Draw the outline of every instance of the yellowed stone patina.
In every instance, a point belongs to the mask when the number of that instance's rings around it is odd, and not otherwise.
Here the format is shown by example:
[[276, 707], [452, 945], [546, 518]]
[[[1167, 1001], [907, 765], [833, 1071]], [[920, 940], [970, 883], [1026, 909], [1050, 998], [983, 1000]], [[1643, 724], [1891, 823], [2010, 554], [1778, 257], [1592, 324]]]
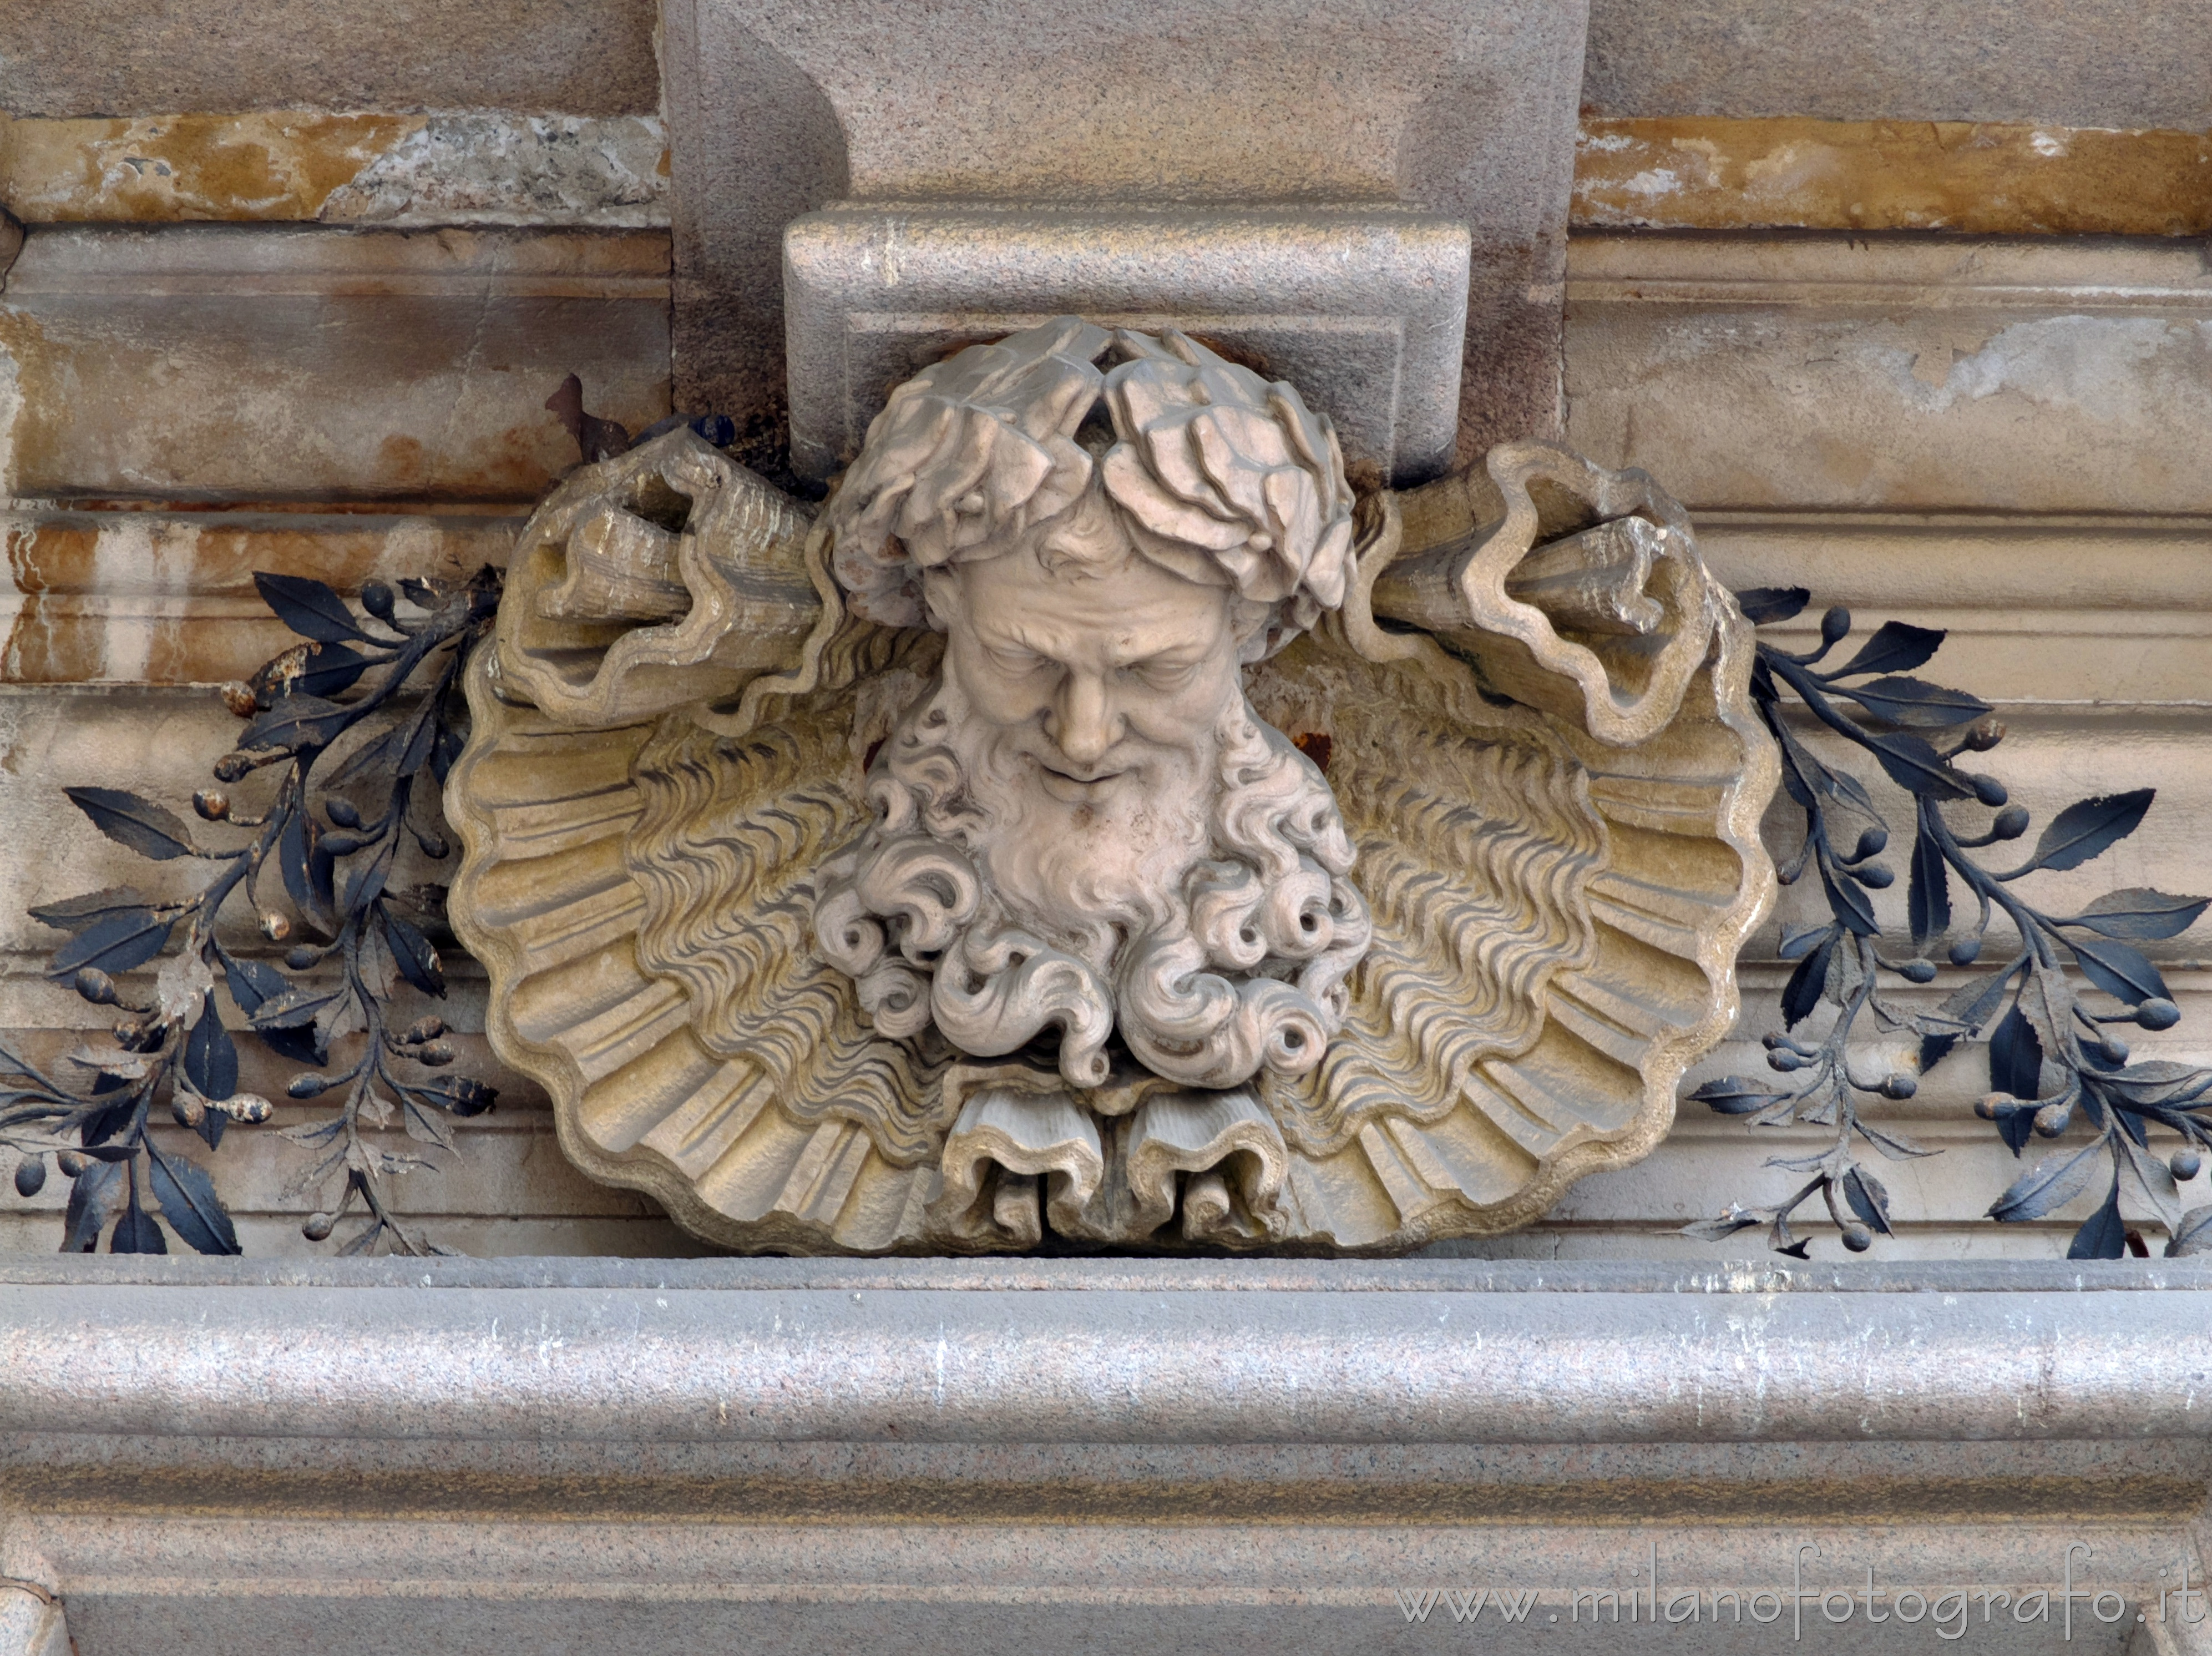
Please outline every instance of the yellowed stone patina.
[[1528, 1223], [1578, 1176], [1642, 1157], [1667, 1130], [1679, 1079], [1734, 1018], [1734, 957], [1773, 888], [1756, 826], [1776, 770], [1747, 705], [1750, 630], [1698, 558], [1687, 515], [1650, 481], [1539, 444], [1503, 444], [1477, 469], [1407, 494], [1353, 497], [1329, 425], [1296, 394], [1176, 335], [1115, 334], [1070, 318], [953, 357], [899, 388], [818, 517], [684, 430], [576, 473], [547, 500], [518, 542], [495, 643], [471, 669], [476, 731], [447, 795], [467, 849], [451, 913], [492, 978], [487, 1030], [502, 1058], [548, 1088], [567, 1152], [593, 1177], [651, 1192], [686, 1227], [726, 1245], [811, 1251], [988, 1251], [1059, 1245], [1384, 1251]]

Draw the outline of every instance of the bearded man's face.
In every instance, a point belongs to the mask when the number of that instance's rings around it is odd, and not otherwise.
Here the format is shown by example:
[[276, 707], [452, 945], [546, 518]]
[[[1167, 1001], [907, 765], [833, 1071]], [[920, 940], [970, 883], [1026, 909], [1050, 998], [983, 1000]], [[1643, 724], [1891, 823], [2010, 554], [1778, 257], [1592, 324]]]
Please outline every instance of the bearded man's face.
[[944, 685], [962, 704], [962, 728], [951, 740], [970, 764], [976, 801], [994, 820], [980, 828], [986, 875], [1019, 920], [1065, 946], [1097, 957], [1080, 937], [1144, 904], [1145, 890], [1178, 884], [1183, 870], [1206, 849], [1221, 724], [1244, 705], [1229, 588], [1194, 583], [1138, 555], [1107, 506], [1094, 496], [1039, 545], [933, 571], [927, 586], [931, 609], [947, 630]]
[[879, 1032], [910, 1034], [933, 1022], [956, 1047], [981, 1056], [1010, 1054], [1057, 1025], [1062, 1075], [1085, 1087], [1105, 1079], [1105, 1040], [1116, 1030], [1146, 1068], [1193, 1087], [1236, 1086], [1263, 1067], [1297, 1072], [1315, 1063], [1341, 1020], [1343, 979], [1367, 943], [1365, 909], [1344, 878], [1352, 857], [1327, 785], [1305, 758], [1255, 715], [1243, 692], [1238, 603], [1232, 588], [1185, 579], [1136, 551], [1112, 505], [1095, 492], [1039, 537], [928, 571], [924, 588], [932, 618], [948, 636], [940, 679], [901, 719], [869, 779], [880, 825], [825, 868], [815, 929], [823, 956], [854, 977]]

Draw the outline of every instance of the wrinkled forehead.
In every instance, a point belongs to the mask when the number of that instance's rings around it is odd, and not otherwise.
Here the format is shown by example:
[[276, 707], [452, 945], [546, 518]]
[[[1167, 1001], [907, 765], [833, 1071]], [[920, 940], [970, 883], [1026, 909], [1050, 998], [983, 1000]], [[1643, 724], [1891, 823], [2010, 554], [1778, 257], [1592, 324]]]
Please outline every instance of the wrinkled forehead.
[[927, 574], [931, 608], [950, 630], [970, 629], [991, 642], [1015, 640], [1055, 654], [1086, 643], [1114, 646], [1113, 654], [1188, 646], [1207, 652], [1236, 649], [1234, 595], [1226, 583], [1189, 581], [1141, 552], [1123, 536], [1115, 543], [1099, 539], [1085, 544], [1080, 556], [1055, 556], [1043, 542], [1027, 540], [996, 556], [966, 557]]

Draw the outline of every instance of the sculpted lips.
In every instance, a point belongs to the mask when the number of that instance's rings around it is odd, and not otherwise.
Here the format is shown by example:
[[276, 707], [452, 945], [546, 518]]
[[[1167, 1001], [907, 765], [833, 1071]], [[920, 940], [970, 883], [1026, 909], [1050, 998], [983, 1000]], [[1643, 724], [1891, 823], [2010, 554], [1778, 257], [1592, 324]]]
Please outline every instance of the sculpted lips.
[[1085, 798], [1129, 774], [1126, 770], [1119, 770], [1079, 772], [1066, 770], [1037, 760], [1042, 783], [1048, 792], [1062, 798]]

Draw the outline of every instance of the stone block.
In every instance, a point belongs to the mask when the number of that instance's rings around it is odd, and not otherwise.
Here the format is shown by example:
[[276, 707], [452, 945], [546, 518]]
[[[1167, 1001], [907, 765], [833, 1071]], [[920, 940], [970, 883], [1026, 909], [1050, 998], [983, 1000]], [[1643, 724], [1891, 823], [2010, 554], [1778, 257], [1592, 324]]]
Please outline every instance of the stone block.
[[67, 116], [165, 114], [179, 112], [314, 108], [398, 111], [499, 107], [585, 114], [655, 113], [659, 103], [651, 0], [497, 0], [455, 7], [432, 0], [374, 0], [361, 5], [301, 5], [291, 0], [188, 0], [153, 9], [121, 0], [84, 0], [70, 6], [19, 5], [9, 8], [7, 50], [0, 55], [0, 107], [13, 113]]
[[[1566, 216], [1583, 22], [1583, 3], [1367, 0], [1319, 9], [1296, 0], [1238, 0], [1193, 10], [1132, 5], [1068, 9], [1043, 0], [976, 0], [926, 9], [882, 0], [828, 8], [799, 0], [665, 0], [663, 27], [675, 198], [677, 400], [733, 413], [764, 460], [778, 451], [787, 362], [780, 261], [784, 226], [836, 202], [935, 205], [1398, 206], [1466, 223], [1473, 235], [1460, 452], [1557, 429], [1559, 260]], [[1228, 274], [1219, 270], [1177, 283], [1186, 292]]]
[[260, 599], [252, 579], [256, 572], [312, 576], [350, 596], [371, 578], [393, 583], [410, 576], [458, 582], [484, 565], [504, 566], [520, 518], [491, 513], [53, 511], [0, 511], [0, 541], [7, 557], [0, 574], [0, 683], [211, 685], [246, 678], [267, 660], [299, 642]]
[[133, 119], [0, 118], [0, 198], [19, 219], [30, 222], [313, 222], [413, 227], [467, 223], [629, 228], [665, 224], [665, 150], [662, 123], [652, 116], [589, 117], [475, 112], [415, 115], [288, 111], [229, 114], [185, 113]]
[[236, 504], [328, 500], [528, 501], [576, 461], [575, 444], [543, 403], [570, 371], [581, 375], [592, 411], [637, 429], [666, 412], [666, 237], [654, 231], [602, 235], [520, 231], [350, 232], [310, 227], [34, 227], [0, 295], [0, 485], [16, 496]]
[[2212, 132], [2112, 131], [2031, 124], [1822, 120], [1789, 116], [1759, 119], [1696, 115], [1583, 119], [1574, 183], [1575, 225], [1723, 230], [1786, 227], [1867, 231], [1943, 229], [1980, 234], [2202, 234], [2212, 228]]
[[1334, 420], [1347, 466], [1387, 478], [1420, 480], [1437, 474], [1453, 457], [1469, 271], [1468, 229], [1460, 222], [1402, 212], [894, 209], [847, 208], [800, 217], [786, 231], [784, 266], [793, 469], [824, 480], [850, 461], [890, 389], [951, 350], [1073, 312], [1108, 326], [1181, 327], [1298, 388], [1309, 404]]
[[1685, 234], [1663, 237], [1578, 235], [1570, 256], [1568, 441], [1602, 464], [1648, 468], [1694, 512], [1713, 508], [2200, 515], [2212, 507], [2212, 472], [2202, 461], [2212, 433], [2212, 277], [2194, 245], [2149, 240], [2110, 242]]
[[1658, 5], [1642, 0], [1596, 0], [1591, 8], [1583, 104], [1599, 115], [1806, 115], [1833, 119], [2051, 122], [2082, 127], [2201, 130], [2212, 125], [2212, 78], [2193, 70], [2212, 32], [2212, 6], [2204, 0], [2171, 0], [2149, 7], [2122, 0], [2031, 0], [1999, 8], [1957, 0], [1909, 7], [1843, 0], [1692, 0]]

